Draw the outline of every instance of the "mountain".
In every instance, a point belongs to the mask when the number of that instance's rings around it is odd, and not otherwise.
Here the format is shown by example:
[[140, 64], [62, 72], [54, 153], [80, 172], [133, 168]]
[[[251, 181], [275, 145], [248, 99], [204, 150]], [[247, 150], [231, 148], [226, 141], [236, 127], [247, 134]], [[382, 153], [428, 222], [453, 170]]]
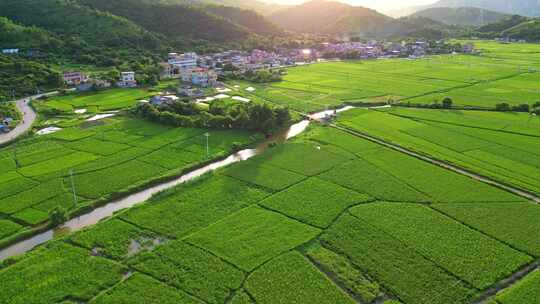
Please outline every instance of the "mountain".
[[478, 28], [477, 31], [483, 33], [492, 33], [497, 34], [516, 26], [525, 22], [529, 20], [529, 18], [517, 15], [512, 15], [514, 16], [509, 16], [496, 22], [483, 26]]
[[336, 36], [361, 37], [376, 37], [381, 38], [410, 36], [437, 39], [450, 36], [455, 36], [455, 33], [461, 33], [463, 29], [427, 18], [421, 17], [407, 17], [395, 19], [379, 13], [374, 10], [367, 8], [347, 5], [339, 2], [322, 0], [314, 0], [297, 6], [293, 6], [270, 15], [271, 20], [278, 25], [288, 30], [299, 33], [322, 34]]
[[15, 23], [4, 17], [0, 17], [0, 48], [9, 48], [32, 49], [40, 49], [46, 51], [59, 49], [63, 45], [63, 41], [48, 31], [35, 27], [26, 27]]
[[279, 36], [284, 35], [284, 30], [280, 28], [263, 16], [252, 10], [220, 5], [207, 5], [205, 8], [208, 12], [226, 19], [243, 27], [258, 35], [267, 36]]
[[385, 37], [410, 37], [430, 39], [441, 39], [451, 37], [459, 37], [465, 35], [469, 32], [468, 30], [459, 26], [449, 25], [429, 18], [421, 17], [415, 17], [411, 16], [409, 17], [403, 17], [386, 24], [384, 31], [380, 34]]
[[211, 14], [198, 7], [183, 5], [165, 5], [143, 0], [77, 0], [78, 3], [97, 10], [106, 12], [123, 17], [150, 31], [164, 35], [169, 39], [181, 44], [186, 41], [201, 39], [216, 42], [226, 42], [239, 41], [246, 38], [251, 34], [248, 30], [230, 21]]
[[524, 40], [537, 42], [540, 41], [540, 17], [535, 19], [529, 20], [507, 29], [502, 32], [500, 36], [504, 37], [508, 37], [514, 39], [524, 39]]
[[168, 4], [201, 5], [218, 5], [222, 6], [235, 7], [252, 10], [264, 15], [268, 15], [278, 10], [286, 7], [286, 6], [254, 0], [151, 0], [157, 2]]
[[433, 8], [429, 8], [415, 13], [410, 16], [415, 17], [423, 17], [438, 21], [450, 25], [475, 26], [481, 26], [499, 21], [509, 16], [508, 15], [475, 7], [459, 7], [455, 8], [451, 7], [435, 7]]
[[416, 11], [418, 11], [429, 8], [438, 7], [472, 7], [481, 8], [506, 14], [534, 17], [540, 16], [540, 1], [536, 0], [441, 0], [431, 5], [409, 8]]
[[0, 5], [0, 16], [6, 17], [16, 23], [28, 26], [35, 26], [56, 34], [67, 40], [90, 43], [95, 47], [103, 46], [110, 47], [128, 47], [150, 49], [159, 49], [162, 42], [160, 37], [125, 19], [92, 9], [67, 0], [1, 0]]
[[334, 1], [314, 0], [300, 5], [286, 8], [278, 11], [269, 16], [269, 17], [275, 24], [293, 32], [318, 34], [337, 35], [362, 35], [380, 32], [386, 23], [391, 22], [392, 18], [381, 14], [374, 10], [362, 7], [356, 7]]

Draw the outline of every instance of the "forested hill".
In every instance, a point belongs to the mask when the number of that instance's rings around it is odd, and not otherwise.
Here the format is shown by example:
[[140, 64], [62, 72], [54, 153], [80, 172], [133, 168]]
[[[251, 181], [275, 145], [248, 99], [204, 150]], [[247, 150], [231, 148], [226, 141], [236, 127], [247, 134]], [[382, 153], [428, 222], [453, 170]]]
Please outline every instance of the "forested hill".
[[295, 32], [336, 35], [345, 34], [360, 34], [380, 32], [383, 27], [393, 19], [368, 8], [360, 7], [355, 7], [345, 4], [337, 2], [320, 0], [314, 0], [300, 5], [287, 8], [276, 12], [270, 16], [270, 19], [279, 26]]
[[395, 19], [381, 14], [374, 10], [362, 7], [353, 6], [333, 1], [315, 0], [279, 11], [269, 17], [277, 24], [291, 31], [304, 33], [334, 35], [335, 36], [390, 38], [410, 36], [432, 39], [438, 39], [462, 34], [463, 29], [427, 18], [421, 17], [410, 17]]
[[536, 0], [441, 0], [427, 7], [475, 7], [489, 10], [507, 14], [516, 14], [526, 16], [535, 17], [540, 16], [540, 1]]
[[150, 49], [158, 49], [161, 44], [161, 40], [158, 36], [127, 20], [110, 14], [94, 10], [88, 7], [75, 4], [71, 1], [63, 0], [1, 0], [0, 5], [0, 15], [8, 18], [15, 22], [29, 26], [36, 26], [61, 36], [65, 39], [78, 40], [97, 46], [118, 47], [134, 47]]
[[208, 5], [204, 7], [209, 12], [249, 29], [253, 33], [264, 36], [280, 36], [284, 35], [284, 30], [274, 24], [268, 19], [252, 10], [220, 5]]
[[438, 7], [422, 10], [410, 16], [414, 17], [423, 17], [442, 22], [451, 25], [474, 26], [481, 26], [499, 21], [509, 16], [508, 15], [483, 9], [472, 7], [460, 7], [456, 8], [448, 7]]
[[165, 35], [170, 40], [179, 42], [186, 39], [200, 39], [215, 42], [225, 42], [238, 41], [247, 38], [250, 34], [248, 30], [223, 18], [220, 18], [205, 11], [201, 8], [191, 6], [175, 5], [151, 4], [143, 0], [76, 0], [82, 5], [123, 17], [148, 30]]

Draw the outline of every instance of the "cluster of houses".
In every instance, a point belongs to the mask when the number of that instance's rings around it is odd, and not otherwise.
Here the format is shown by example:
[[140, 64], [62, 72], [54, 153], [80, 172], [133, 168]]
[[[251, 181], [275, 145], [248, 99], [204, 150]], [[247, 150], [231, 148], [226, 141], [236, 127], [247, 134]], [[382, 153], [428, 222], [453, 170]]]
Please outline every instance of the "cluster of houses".
[[[79, 91], [88, 91], [92, 89], [103, 89], [111, 87], [113, 85], [108, 81], [100, 79], [95, 79], [90, 77], [83, 72], [77, 71], [69, 71], [63, 73], [63, 78], [64, 82], [67, 86], [74, 87]], [[131, 88], [137, 87], [137, 82], [135, 78], [135, 72], [121, 72], [120, 77], [116, 84], [118, 87]]]
[[[421, 58], [428, 54], [435, 54], [442, 53], [450, 48], [444, 48], [449, 45], [443, 40], [430, 42], [422, 40], [408, 42], [404, 41], [400, 42], [383, 42], [374, 40], [366, 42], [324, 43], [322, 48], [318, 52], [318, 57], [329, 58], [349, 58], [353, 57], [359, 59], [382, 58]], [[464, 53], [471, 54], [475, 52], [474, 44], [469, 43], [461, 46], [461, 49], [455, 50]]]

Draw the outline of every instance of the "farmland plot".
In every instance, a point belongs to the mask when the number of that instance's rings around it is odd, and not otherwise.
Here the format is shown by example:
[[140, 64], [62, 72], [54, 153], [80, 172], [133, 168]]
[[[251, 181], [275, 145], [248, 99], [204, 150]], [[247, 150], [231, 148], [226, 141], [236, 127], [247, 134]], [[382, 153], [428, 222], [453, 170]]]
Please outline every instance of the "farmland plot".
[[[211, 131], [210, 154], [206, 154], [206, 143], [203, 134], [209, 130], [189, 128], [174, 128], [136, 119], [119, 117], [106, 119], [97, 124], [78, 124], [53, 134], [30, 138], [14, 145], [0, 149], [0, 214], [28, 227], [33, 227], [49, 220], [49, 212], [57, 207], [61, 207], [71, 213], [81, 208], [90, 207], [99, 199], [107, 199], [118, 193], [131, 191], [160, 177], [176, 176], [184, 170], [212, 158], [220, 157], [230, 152], [234, 145], [245, 145], [259, 139], [257, 135], [247, 131], [225, 130]], [[10, 230], [2, 238], [7, 238], [21, 230]], [[74, 186], [78, 204], [74, 204], [73, 185]]]
[[504, 304], [525, 304], [540, 303], [540, 290], [538, 287], [540, 283], [540, 271], [537, 270], [526, 277], [513, 286], [499, 294], [496, 298], [497, 302]]
[[148, 276], [140, 274], [134, 274], [134, 275], [105, 293], [98, 296], [89, 303], [94, 304], [111, 304], [122, 303], [145, 304], [176, 304], [180, 303], [185, 304], [202, 304], [203, 302], [177, 289], [160, 282]]
[[280, 214], [255, 206], [244, 209], [189, 237], [187, 241], [210, 251], [246, 271], [250, 271], [276, 256], [310, 240], [320, 233], [319, 229], [301, 223], [290, 219]]
[[493, 203], [488, 205], [484, 204], [436, 204], [432, 207], [458, 220], [514, 247], [533, 256], [540, 257], [540, 242], [538, 236], [538, 231], [540, 231], [540, 223], [538, 219], [540, 216], [540, 208], [537, 204], [524, 202], [522, 203]]
[[16, 304], [31, 303], [57, 303], [67, 298], [77, 299], [81, 301], [87, 301], [94, 297], [103, 289], [111, 286], [120, 281], [127, 268], [99, 257], [91, 256], [90, 252], [61, 242], [55, 242], [30, 254], [27, 258], [18, 262], [12, 266], [0, 271], [0, 275], [2, 283], [2, 291], [0, 295], [0, 302]]
[[159, 280], [175, 287], [199, 298], [209, 303], [223, 303], [231, 291], [240, 287], [244, 278], [243, 272], [213, 255], [205, 251], [180, 241], [172, 241], [152, 252], [143, 253], [130, 262], [131, 266], [138, 270], [151, 275]]
[[532, 261], [532, 258], [469, 228], [424, 206], [415, 204], [377, 203], [352, 208], [350, 212], [358, 218], [399, 240], [403, 243], [436, 263], [443, 268], [479, 289], [482, 290], [516, 271], [522, 266]]
[[335, 184], [329, 183], [317, 178], [310, 178], [283, 191], [273, 195], [260, 203], [266, 207], [315, 226], [322, 228], [326, 228], [339, 214], [352, 205], [362, 203], [371, 200], [369, 196], [358, 193], [339, 186]]
[[286, 303], [309, 303], [332, 304], [351, 304], [355, 302], [339, 289], [335, 285], [304, 258], [300, 253], [294, 251], [285, 254], [275, 259], [259, 268], [247, 279], [246, 286], [247, 290], [253, 295], [257, 303], [261, 304]]
[[162, 197], [155, 198], [153, 203], [136, 207], [121, 215], [123, 219], [150, 230], [158, 232], [163, 235], [180, 238], [195, 232], [235, 212], [251, 205], [263, 199], [268, 195], [267, 191], [249, 186], [244, 183], [225, 176], [214, 177], [210, 175], [193, 182], [183, 185], [169, 191]]
[[[501, 181], [536, 192], [540, 191], [540, 185], [537, 177], [540, 173], [540, 165], [538, 152], [540, 148], [540, 140], [535, 136], [528, 136], [534, 132], [535, 117], [530, 128], [524, 127], [529, 116], [501, 116], [498, 112], [492, 117], [487, 114], [477, 114], [471, 115], [467, 118], [455, 118], [459, 113], [444, 115], [449, 111], [430, 110], [393, 109], [385, 112], [377, 111], [354, 110], [344, 113], [338, 122], [342, 126], [374, 136], [418, 152], [433, 156], [438, 159], [449, 162]], [[508, 126], [512, 132], [523, 132], [524, 134], [506, 132], [502, 122], [498, 122], [490, 128], [488, 124], [492, 121], [509, 117]], [[445, 117], [449, 117], [447, 121], [441, 122]], [[479, 121], [475, 122], [476, 117], [481, 117]]]
[[461, 280], [457, 278], [406, 245], [383, 231], [351, 215], [345, 214], [323, 234], [322, 239], [323, 243], [334, 251], [342, 254], [350, 258], [352, 262], [405, 302], [414, 304], [419, 303], [438, 303], [442, 304], [453, 303], [469, 303], [468, 299], [475, 294], [475, 290]]

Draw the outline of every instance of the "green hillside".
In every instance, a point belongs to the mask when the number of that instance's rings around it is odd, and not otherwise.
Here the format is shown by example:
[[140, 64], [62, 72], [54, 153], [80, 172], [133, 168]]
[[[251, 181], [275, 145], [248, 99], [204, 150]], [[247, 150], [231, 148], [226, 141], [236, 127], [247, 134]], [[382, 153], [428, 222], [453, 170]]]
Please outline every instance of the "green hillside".
[[507, 37], [515, 39], [523, 39], [529, 41], [540, 41], [540, 18], [529, 20], [510, 28], [502, 32], [501, 35]]
[[248, 29], [252, 32], [259, 35], [266, 36], [283, 35], [284, 31], [263, 16], [252, 10], [220, 5], [209, 5], [204, 8], [209, 12], [226, 19], [232, 22], [242, 26]]
[[420, 11], [412, 15], [414, 17], [423, 17], [451, 25], [474, 26], [481, 26], [499, 21], [509, 16], [507, 15], [492, 11], [471, 7], [460, 7], [456, 8], [444, 7], [437, 7]]
[[224, 42], [239, 41], [248, 37], [250, 33], [245, 29], [227, 20], [208, 13], [201, 8], [192, 6], [176, 5], [150, 4], [146, 1], [142, 0], [118, 0], [114, 1], [104, 0], [78, 0], [78, 2], [86, 6], [127, 18], [142, 27], [148, 30], [165, 35], [168, 39], [182, 43], [187, 39], [194, 40], [200, 39], [215, 42]]
[[336, 2], [318, 0], [314, 0], [303, 4], [278, 11], [271, 15], [270, 18], [274, 23], [291, 31], [305, 33], [327, 34], [331, 35], [348, 34], [374, 33], [379, 31], [389, 22], [393, 19], [368, 8], [360, 7], [354, 7], [349, 5]]
[[162, 43], [159, 37], [125, 19], [92, 9], [84, 6], [78, 5], [71, 1], [63, 0], [44, 0], [40, 1], [28, 0], [2, 0], [0, 4], [1, 15], [21, 24], [39, 27], [52, 32], [72, 41], [85, 41], [93, 46], [122, 47], [130, 47], [157, 50]]
[[496, 33], [501, 32], [505, 30], [520, 24], [528, 20], [528, 18], [526, 17], [521, 16], [517, 15], [513, 15], [505, 18], [493, 23], [488, 24], [477, 29], [478, 32], [485, 33]]

